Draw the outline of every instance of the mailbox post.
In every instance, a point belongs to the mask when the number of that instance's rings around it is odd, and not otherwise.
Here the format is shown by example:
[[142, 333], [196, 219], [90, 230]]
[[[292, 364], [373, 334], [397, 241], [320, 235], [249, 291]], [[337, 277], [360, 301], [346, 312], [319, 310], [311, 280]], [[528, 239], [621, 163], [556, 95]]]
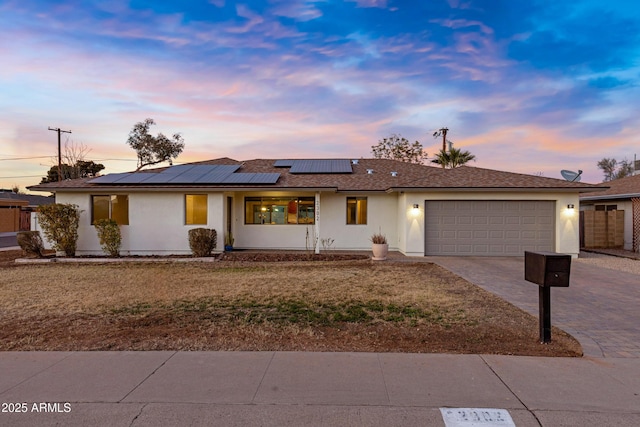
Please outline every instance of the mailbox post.
[[570, 255], [547, 252], [533, 252], [525, 251], [525, 280], [539, 285], [539, 305], [540, 327], [540, 339], [542, 343], [549, 343], [551, 340], [551, 321], [550, 308], [551, 302], [550, 293], [551, 287], [569, 287], [569, 282], [571, 259]]

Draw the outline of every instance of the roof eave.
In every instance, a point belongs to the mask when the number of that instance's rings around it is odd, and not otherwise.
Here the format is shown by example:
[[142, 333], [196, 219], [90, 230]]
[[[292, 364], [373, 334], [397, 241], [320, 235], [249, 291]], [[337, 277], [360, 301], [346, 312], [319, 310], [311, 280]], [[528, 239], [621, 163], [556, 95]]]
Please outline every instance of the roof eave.
[[559, 187], [561, 188], [553, 187], [391, 187], [386, 192], [471, 192], [529, 192], [533, 193], [548, 192], [563, 192], [572, 193], [593, 192], [595, 188], [587, 188], [581, 187], [575, 188]]
[[640, 198], [640, 193], [629, 193], [627, 194], [602, 195], [592, 196], [581, 196], [579, 201], [588, 201], [607, 200], [611, 200], [615, 199], [616, 200], [623, 199]]
[[319, 192], [338, 192], [338, 188], [334, 187], [284, 187], [262, 186], [243, 186], [223, 187], [201, 186], [160, 186], [156, 187], [150, 186], [104, 186], [81, 187], [60, 187], [55, 189], [39, 190], [37, 191], [60, 192], [85, 193], [116, 193], [129, 192], [133, 193], [144, 192], [165, 192], [188, 191], [201, 191], [232, 192], [281, 191], [296, 191]]

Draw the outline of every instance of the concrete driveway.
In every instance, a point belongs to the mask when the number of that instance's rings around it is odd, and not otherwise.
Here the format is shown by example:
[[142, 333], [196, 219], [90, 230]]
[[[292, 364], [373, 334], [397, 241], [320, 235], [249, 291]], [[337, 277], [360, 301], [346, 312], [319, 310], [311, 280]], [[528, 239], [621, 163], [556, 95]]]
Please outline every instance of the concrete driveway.
[[[582, 345], [586, 356], [614, 358], [640, 358], [640, 275], [589, 264], [580, 259], [572, 260], [570, 282], [569, 288], [551, 288], [551, 321], [553, 326], [557, 326], [573, 335]], [[426, 259], [437, 264], [499, 296], [537, 317], [539, 316], [538, 286], [524, 280], [524, 257], [427, 257]], [[626, 260], [632, 263], [640, 263], [640, 260]]]

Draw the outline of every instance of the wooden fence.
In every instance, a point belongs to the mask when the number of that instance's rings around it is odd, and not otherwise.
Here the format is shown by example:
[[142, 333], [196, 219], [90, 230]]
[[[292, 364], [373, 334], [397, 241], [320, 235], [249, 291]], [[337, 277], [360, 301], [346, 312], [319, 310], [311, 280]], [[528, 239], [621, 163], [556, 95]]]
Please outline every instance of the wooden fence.
[[624, 245], [624, 210], [613, 210], [611, 211], [580, 211], [580, 246], [584, 248], [622, 248]]

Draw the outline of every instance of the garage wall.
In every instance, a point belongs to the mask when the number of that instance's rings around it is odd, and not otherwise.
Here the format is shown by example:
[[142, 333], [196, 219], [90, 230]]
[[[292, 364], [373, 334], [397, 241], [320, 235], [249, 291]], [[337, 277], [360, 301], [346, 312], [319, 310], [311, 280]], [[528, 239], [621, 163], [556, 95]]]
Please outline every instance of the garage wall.
[[[406, 224], [399, 224], [400, 234], [400, 251], [409, 256], [424, 256], [425, 250], [424, 238], [425, 234], [424, 222], [425, 218], [424, 206], [426, 200], [546, 200], [555, 202], [554, 248], [555, 252], [570, 254], [576, 258], [579, 253], [579, 236], [578, 193], [528, 192], [432, 192], [428, 193], [403, 193], [399, 199], [398, 210], [404, 209]], [[420, 207], [418, 212], [413, 212], [412, 205], [417, 203]], [[575, 208], [571, 209], [566, 208], [569, 204], [573, 204]]]

